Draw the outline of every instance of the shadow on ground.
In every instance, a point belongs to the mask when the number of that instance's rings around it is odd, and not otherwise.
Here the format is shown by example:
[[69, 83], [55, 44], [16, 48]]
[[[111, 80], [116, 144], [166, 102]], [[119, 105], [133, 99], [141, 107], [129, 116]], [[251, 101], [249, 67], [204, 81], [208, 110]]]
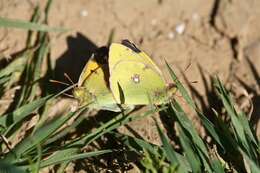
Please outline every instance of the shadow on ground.
[[74, 83], [76, 83], [77, 82], [82, 70], [89, 59], [93, 53], [98, 48], [95, 43], [94, 43], [89, 39], [81, 33], [77, 33], [76, 37], [69, 36], [67, 39], [67, 43], [68, 49], [57, 59], [56, 64], [55, 71], [54, 69], [55, 75], [55, 80], [61, 81], [63, 82], [67, 82], [69, 81], [65, 79], [64, 74], [65, 72], [71, 78]]

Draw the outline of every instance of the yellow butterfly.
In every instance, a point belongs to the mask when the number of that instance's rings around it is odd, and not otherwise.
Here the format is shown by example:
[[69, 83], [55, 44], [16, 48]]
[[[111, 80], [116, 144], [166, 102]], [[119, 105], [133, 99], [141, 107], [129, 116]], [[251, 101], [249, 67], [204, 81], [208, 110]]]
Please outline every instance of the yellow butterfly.
[[165, 81], [159, 68], [148, 55], [139, 49], [132, 43], [127, 40], [123, 40], [122, 43], [112, 43], [109, 48], [108, 57], [108, 63], [101, 64], [96, 61], [93, 56], [86, 65], [81, 74], [78, 82], [78, 86], [74, 91], [74, 96], [79, 100], [81, 104], [87, 104], [91, 107], [99, 109], [104, 109], [114, 111], [120, 111], [120, 105], [127, 107], [138, 105], [159, 104], [167, 103], [172, 95], [176, 90], [176, 88], [168, 86]]

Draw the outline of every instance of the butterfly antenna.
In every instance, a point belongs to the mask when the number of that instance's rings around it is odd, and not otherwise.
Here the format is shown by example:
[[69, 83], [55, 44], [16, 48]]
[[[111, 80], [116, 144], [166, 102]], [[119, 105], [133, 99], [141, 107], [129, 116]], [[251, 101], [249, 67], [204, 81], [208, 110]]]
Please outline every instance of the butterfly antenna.
[[64, 93], [62, 94], [71, 98], [76, 98], [74, 96], [69, 94]]
[[74, 85], [75, 84], [72, 80], [67, 73], [64, 73], [64, 75], [71, 83], [72, 84]]
[[63, 82], [51, 79], [49, 81], [53, 83], [57, 83], [62, 84], [67, 86], [71, 86], [67, 83]]
[[191, 65], [191, 59], [190, 59], [188, 64], [185, 68], [183, 72], [185, 73], [190, 67]]
[[[191, 59], [189, 59], [189, 63], [187, 65], [184, 69], [185, 70], [181, 70], [182, 75], [185, 76], [185, 72], [191, 67], [192, 63], [191, 64]], [[187, 80], [188, 83], [194, 83], [192, 84], [197, 83], [199, 82], [197, 81], [189, 81]]]

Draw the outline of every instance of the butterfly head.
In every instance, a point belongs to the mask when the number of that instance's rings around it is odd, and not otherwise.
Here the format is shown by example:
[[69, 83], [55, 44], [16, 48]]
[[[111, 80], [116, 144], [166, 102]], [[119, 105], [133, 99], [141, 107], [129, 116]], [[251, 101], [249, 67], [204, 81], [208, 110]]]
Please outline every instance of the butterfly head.
[[173, 97], [177, 91], [177, 88], [175, 84], [171, 83], [170, 83], [166, 86], [166, 90], [167, 96], [169, 99], [173, 98]]

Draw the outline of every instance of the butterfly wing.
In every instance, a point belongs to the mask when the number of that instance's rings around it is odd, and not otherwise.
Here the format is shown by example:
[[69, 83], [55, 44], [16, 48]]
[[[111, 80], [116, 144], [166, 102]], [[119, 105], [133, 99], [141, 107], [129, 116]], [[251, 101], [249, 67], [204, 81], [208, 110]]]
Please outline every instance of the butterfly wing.
[[118, 103], [122, 103], [136, 105], [143, 105], [151, 103], [159, 104], [164, 102], [166, 98], [165, 90], [166, 84], [162, 76], [161, 70], [157, 66], [148, 55], [139, 49], [132, 43], [127, 40], [123, 40], [122, 44], [114, 43], [110, 45], [109, 52], [109, 59], [110, 83], [110, 87], [113, 94], [115, 98]]
[[[110, 78], [110, 87], [113, 94], [117, 102], [122, 104], [131, 105], [146, 105], [151, 103], [160, 104], [165, 102], [167, 98], [166, 93], [166, 84], [164, 80], [161, 75], [150, 66], [141, 62], [134, 61], [130, 60], [120, 60], [114, 67], [111, 71]], [[122, 95], [120, 95], [123, 94], [123, 98]]]
[[145, 64], [150, 66], [150, 68], [151, 68], [161, 75], [163, 74], [159, 68], [146, 53], [140, 50], [132, 43], [127, 40], [123, 40], [122, 43], [123, 44], [115, 43], [111, 44], [110, 48], [109, 49], [109, 62], [110, 74], [112, 73], [111, 70], [113, 70], [115, 65], [119, 62], [121, 61], [128, 60], [132, 61], [141, 62]]
[[80, 103], [80, 105], [87, 105], [92, 108], [99, 109], [109, 110], [118, 112], [120, 110], [108, 86], [108, 82], [106, 80], [105, 71], [108, 71], [108, 65], [106, 64], [102, 64], [102, 65], [96, 62], [94, 58], [91, 58], [85, 66], [80, 76], [78, 83], [78, 87], [74, 89], [73, 93], [76, 99], [78, 99]]

